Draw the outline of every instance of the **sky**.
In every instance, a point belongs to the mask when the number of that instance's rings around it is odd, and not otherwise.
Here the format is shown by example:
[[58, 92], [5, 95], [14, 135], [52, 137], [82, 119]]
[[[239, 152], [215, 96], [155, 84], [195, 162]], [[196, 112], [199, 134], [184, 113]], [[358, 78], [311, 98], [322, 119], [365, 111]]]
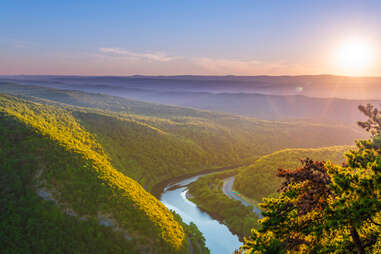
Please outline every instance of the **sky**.
[[244, 1], [236, 0], [138, 0], [122, 0], [118, 1], [84, 0], [47, 1], [33, 0], [1, 0], [0, 11], [0, 75], [27, 74], [98, 75], [181, 75], [185, 74], [202, 75], [295, 75], [328, 74], [360, 76], [381, 76], [381, 1], [321, 0], [317, 1], [253, 0]]

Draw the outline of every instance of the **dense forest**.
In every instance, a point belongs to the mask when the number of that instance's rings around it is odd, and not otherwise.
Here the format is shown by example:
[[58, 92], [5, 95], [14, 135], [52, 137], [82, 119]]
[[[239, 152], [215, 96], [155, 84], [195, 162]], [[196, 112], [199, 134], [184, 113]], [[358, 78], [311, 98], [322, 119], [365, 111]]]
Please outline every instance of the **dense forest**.
[[0, 153], [2, 165], [1, 170], [1, 239], [2, 251], [17, 253], [33, 252], [37, 250], [41, 253], [64, 252], [78, 248], [78, 252], [91, 252], [108, 253], [112, 250], [116, 253], [131, 253], [135, 250], [151, 249], [155, 246], [156, 253], [189, 253], [186, 231], [194, 231], [194, 228], [185, 229], [181, 222], [163, 205], [137, 183], [113, 168], [101, 146], [97, 143], [92, 134], [83, 129], [70, 112], [61, 108], [26, 101], [15, 97], [2, 95], [0, 99], [1, 140]]

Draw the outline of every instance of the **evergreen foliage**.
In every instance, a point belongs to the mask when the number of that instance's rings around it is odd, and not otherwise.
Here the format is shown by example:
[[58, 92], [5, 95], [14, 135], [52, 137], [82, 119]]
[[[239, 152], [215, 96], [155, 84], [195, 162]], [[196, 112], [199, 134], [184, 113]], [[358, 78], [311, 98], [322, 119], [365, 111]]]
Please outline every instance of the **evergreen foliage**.
[[295, 170], [279, 169], [278, 175], [284, 179], [279, 197], [265, 199], [262, 205], [264, 217], [261, 221], [262, 226], [259, 230], [253, 229], [250, 238], [246, 239], [242, 251], [246, 253], [372, 253], [380, 253], [381, 247], [380, 227], [381, 217], [381, 112], [370, 105], [358, 107], [369, 119], [358, 124], [371, 133], [371, 139], [357, 141], [355, 148], [346, 153], [346, 163], [341, 166], [330, 162], [316, 161], [309, 159], [304, 160], [301, 167]]

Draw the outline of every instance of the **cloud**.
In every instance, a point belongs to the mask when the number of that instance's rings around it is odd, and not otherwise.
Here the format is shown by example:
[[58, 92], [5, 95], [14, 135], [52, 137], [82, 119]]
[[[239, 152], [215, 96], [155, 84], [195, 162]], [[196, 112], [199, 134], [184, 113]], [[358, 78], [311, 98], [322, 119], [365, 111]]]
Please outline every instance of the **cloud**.
[[[176, 56], [163, 52], [145, 51], [147, 52], [138, 52], [127, 49], [112, 47], [103, 47], [94, 52], [74, 55], [72, 59], [66, 59], [66, 65], [69, 66], [75, 65], [79, 68], [74, 69], [85, 69], [90, 73], [113, 75], [130, 75], [134, 74], [157, 75], [175, 75], [190, 74], [195, 75], [199, 74], [204, 75], [259, 75], [266, 74], [271, 75], [298, 74], [309, 73], [312, 71], [305, 66], [290, 63], [281, 60], [266, 61], [249, 58], [245, 59], [239, 58], [223, 58], [184, 56]], [[77, 66], [83, 62], [83, 67]]]
[[159, 52], [151, 53], [139, 53], [123, 49], [117, 48], [100, 48], [99, 51], [106, 54], [117, 56], [121, 56], [150, 61], [167, 62], [178, 59], [178, 57], [176, 57], [170, 56], [164, 53]]

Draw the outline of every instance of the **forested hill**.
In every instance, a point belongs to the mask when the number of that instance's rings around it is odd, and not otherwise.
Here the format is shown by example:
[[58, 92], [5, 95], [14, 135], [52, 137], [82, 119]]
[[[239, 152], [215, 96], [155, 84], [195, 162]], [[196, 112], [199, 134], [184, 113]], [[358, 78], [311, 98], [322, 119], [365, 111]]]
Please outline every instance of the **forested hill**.
[[268, 121], [234, 115], [140, 102], [104, 95], [37, 87], [28, 87], [11, 84], [0, 84], [0, 91], [8, 94], [0, 94], [0, 156], [2, 165], [0, 175], [0, 209], [1, 247], [21, 253], [39, 250], [43, 253], [51, 253], [53, 248], [58, 252], [68, 252], [74, 248], [83, 253], [152, 253], [188, 253], [191, 246], [199, 246], [205, 251], [203, 238], [197, 228], [183, 224], [178, 216], [172, 214], [167, 208], [148, 192], [156, 183], [175, 177], [207, 169], [246, 164], [265, 154], [289, 147], [315, 147], [350, 144], [363, 135], [359, 130], [351, 127], [301, 121]]
[[265, 154], [289, 147], [315, 147], [350, 144], [356, 139], [363, 135], [358, 129], [339, 125], [332, 125], [320, 123], [311, 123], [303, 121], [268, 121], [239, 116], [142, 102], [104, 95], [87, 93], [30, 86], [23, 86], [12, 84], [0, 85], [0, 91], [27, 96], [27, 99], [46, 104], [52, 104], [67, 108], [86, 130], [93, 134], [101, 145], [110, 159], [112, 165], [121, 172], [138, 181], [148, 190], [158, 182], [174, 177], [207, 169], [245, 164]]
[[333, 146], [331, 147], [305, 149], [298, 148], [294, 149], [286, 149], [263, 156], [250, 165], [241, 169], [240, 172], [235, 179], [234, 188], [235, 189], [245, 196], [258, 202], [262, 202], [262, 198], [263, 198], [276, 193], [277, 189], [281, 186], [282, 179], [276, 176], [278, 168], [282, 168], [286, 169], [293, 168], [297, 168], [301, 166], [301, 160], [307, 157], [314, 160], [321, 160], [330, 161], [334, 163], [340, 164], [344, 162], [345, 158], [344, 154], [352, 147], [348, 146]]
[[0, 226], [1, 230], [0, 239], [2, 251], [17, 253], [37, 252], [42, 253], [63, 252], [94, 253], [130, 253], [141, 252], [145, 249], [146, 253], [189, 253], [187, 237], [183, 226], [165, 206], [133, 180], [116, 170], [111, 164], [101, 145], [94, 139], [94, 135], [85, 130], [71, 112], [61, 108], [26, 101], [15, 97], [0, 95], [0, 155], [1, 159], [0, 184]]

